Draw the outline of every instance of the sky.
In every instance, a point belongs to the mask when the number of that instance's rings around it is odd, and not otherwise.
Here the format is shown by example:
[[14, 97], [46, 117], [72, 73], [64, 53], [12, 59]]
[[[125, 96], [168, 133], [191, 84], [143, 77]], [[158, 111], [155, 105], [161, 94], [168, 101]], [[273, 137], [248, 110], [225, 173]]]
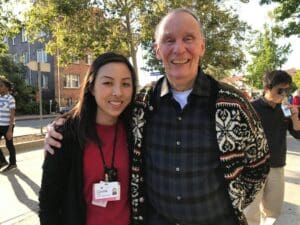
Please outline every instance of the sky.
[[[238, 13], [239, 14], [241, 19], [247, 22], [253, 28], [261, 31], [263, 28], [264, 23], [271, 23], [271, 21], [269, 17], [268, 16], [268, 12], [272, 10], [275, 6], [266, 5], [262, 6], [258, 4], [259, 0], [250, 0], [250, 2], [246, 4], [239, 4], [239, 8]], [[295, 68], [300, 69], [300, 62], [299, 58], [300, 50], [300, 38], [296, 36], [294, 36], [290, 38], [282, 38], [278, 43], [283, 45], [284, 44], [291, 43], [292, 47], [291, 46], [292, 51], [288, 58], [288, 60], [282, 67], [282, 69], [286, 69]]]

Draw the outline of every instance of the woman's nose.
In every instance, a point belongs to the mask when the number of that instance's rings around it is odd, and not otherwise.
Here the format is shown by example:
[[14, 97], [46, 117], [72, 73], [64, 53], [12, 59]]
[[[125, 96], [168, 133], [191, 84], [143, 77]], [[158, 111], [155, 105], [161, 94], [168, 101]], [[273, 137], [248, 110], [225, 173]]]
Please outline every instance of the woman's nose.
[[120, 96], [122, 92], [120, 87], [121, 86], [117, 85], [115, 87], [114, 85], [113, 91], [113, 95], [116, 96]]

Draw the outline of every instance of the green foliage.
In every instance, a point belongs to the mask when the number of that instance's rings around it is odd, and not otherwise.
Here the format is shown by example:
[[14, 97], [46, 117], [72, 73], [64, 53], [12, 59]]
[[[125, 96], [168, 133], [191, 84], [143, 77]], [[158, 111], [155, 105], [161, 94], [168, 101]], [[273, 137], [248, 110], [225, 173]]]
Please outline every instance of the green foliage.
[[274, 16], [277, 22], [278, 22], [278, 26], [276, 27], [276, 31], [280, 34], [284, 35], [288, 37], [292, 35], [300, 35], [300, 1], [298, 0], [260, 0], [260, 4], [268, 4], [275, 3], [280, 4], [274, 10]]
[[[46, 45], [46, 50], [53, 55], [59, 53], [59, 58], [61, 65], [65, 65], [71, 62], [75, 59], [83, 59], [87, 53], [91, 53], [95, 55], [101, 54], [105, 51], [115, 51], [123, 54], [127, 56], [135, 56], [139, 40], [134, 41], [134, 28], [130, 25], [136, 23], [133, 13], [137, 6], [131, 1], [99, 1], [77, 0], [45, 0], [36, 2], [26, 17], [26, 26], [29, 37], [32, 41], [35, 40], [43, 41], [47, 40]], [[46, 38], [39, 35], [41, 32], [47, 34]], [[126, 21], [128, 16], [129, 22]]]
[[87, 51], [96, 55], [108, 51], [115, 51], [132, 57], [133, 64], [137, 69], [136, 56], [138, 46], [142, 45], [147, 51], [145, 58], [147, 62], [147, 69], [150, 70], [157, 68], [161, 69], [159, 62], [154, 58], [152, 47], [153, 35], [155, 26], [163, 15], [172, 8], [181, 7], [189, 7], [193, 9], [201, 20], [205, 31], [207, 49], [205, 58], [202, 64], [206, 66], [210, 65], [221, 70], [227, 70], [239, 68], [244, 62], [244, 55], [242, 51], [242, 46], [247, 26], [239, 20], [237, 16], [233, 14], [228, 10], [220, 8], [220, 1], [203, 0], [199, 1], [189, 0], [168, 0], [164, 1], [156, 0], [101, 0], [62, 0], [41, 0], [36, 2], [26, 17], [26, 26], [30, 39], [44, 41], [45, 37], [41, 38], [38, 34], [42, 32], [48, 34], [47, 51], [53, 55], [59, 53], [59, 59], [62, 64], [67, 64], [71, 62], [76, 58], [83, 58]]
[[21, 26], [21, 22], [18, 17], [14, 14], [13, 10], [17, 3], [21, 4], [22, 0], [21, 2], [17, 2], [12, 0], [0, 0], [0, 56], [4, 56], [7, 52], [8, 48], [7, 44], [2, 42], [2, 39], [3, 41], [5, 37], [11, 37], [18, 33], [20, 30]]
[[36, 90], [31, 86], [27, 85], [24, 81], [24, 76], [26, 72], [26, 69], [24, 65], [20, 63], [16, 63], [8, 56], [1, 56], [0, 59], [0, 74], [4, 76], [13, 83], [13, 94], [16, 100], [16, 112], [20, 114], [31, 114], [31, 113], [36, 111], [36, 108], [37, 103], [35, 103]]
[[248, 65], [247, 70], [248, 71], [247, 82], [252, 86], [261, 90], [263, 86], [262, 82], [262, 78], [265, 72], [280, 68], [287, 60], [287, 56], [290, 52], [290, 44], [280, 46], [276, 43], [276, 39], [271, 29], [265, 26], [264, 33], [259, 33], [257, 38], [255, 39], [253, 43], [250, 43], [249, 50], [250, 55], [252, 55], [252, 62]]
[[158, 70], [163, 71], [161, 64], [159, 64], [155, 58], [155, 55], [152, 49], [153, 37], [155, 26], [159, 21], [161, 17], [167, 13], [170, 9], [170, 8], [183, 7], [191, 8], [200, 20], [202, 24], [206, 41], [206, 51], [204, 59], [201, 63], [203, 68], [209, 68], [215, 77], [220, 78], [227, 76], [229, 70], [240, 68], [244, 62], [245, 55], [242, 51], [247, 29], [250, 29], [245, 23], [240, 21], [237, 15], [233, 14], [229, 9], [221, 8], [218, 1], [203, 0], [201, 1], [192, 1], [168, 0], [163, 3], [160, 1], [154, 1], [155, 3], [147, 7], [141, 18], [143, 29], [141, 34], [143, 47], [148, 50], [148, 53], [145, 57], [148, 66], [145, 70]]
[[296, 84], [297, 88], [300, 88], [300, 70], [299, 70], [294, 74], [293, 78], [293, 82]]

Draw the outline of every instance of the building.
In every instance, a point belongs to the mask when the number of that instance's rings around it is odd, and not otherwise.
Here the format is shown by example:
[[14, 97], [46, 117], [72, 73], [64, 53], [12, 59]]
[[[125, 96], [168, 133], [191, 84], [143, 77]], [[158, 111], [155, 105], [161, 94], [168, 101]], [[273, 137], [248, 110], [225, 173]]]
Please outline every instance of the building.
[[91, 64], [93, 59], [91, 55], [87, 55], [84, 60], [79, 60], [75, 61], [71, 64], [65, 67], [59, 67], [55, 66], [56, 69], [55, 74], [55, 86], [56, 84], [55, 94], [57, 103], [61, 106], [61, 110], [65, 107], [70, 107], [74, 106], [77, 102], [79, 95], [80, 90], [80, 86]]
[[[5, 42], [8, 44], [9, 48], [8, 52], [12, 57], [14, 62], [22, 62], [25, 66], [29, 61], [34, 61], [46, 63], [50, 63], [50, 72], [41, 72], [41, 83], [43, 102], [48, 102], [51, 100], [53, 101], [55, 97], [54, 92], [55, 87], [54, 84], [54, 57], [47, 54], [45, 50], [45, 45], [39, 42], [31, 43], [28, 40], [25, 34], [25, 30], [22, 30], [19, 34], [12, 38], [5, 38]], [[37, 88], [38, 88], [38, 75], [37, 71], [35, 71], [28, 69], [25, 78], [26, 83]]]
[[[25, 65], [31, 61], [35, 61], [50, 64], [50, 72], [42, 72], [41, 83], [43, 103], [50, 104], [54, 104], [56, 101], [57, 108], [51, 111], [60, 111], [67, 107], [72, 107], [77, 101], [79, 94], [80, 86], [89, 67], [93, 60], [91, 55], [87, 55], [84, 60], [75, 61], [71, 64], [65, 67], [60, 67], [56, 56], [52, 56], [46, 53], [44, 43], [37, 42], [31, 43], [27, 40], [24, 29], [19, 34], [12, 38], [6, 38], [4, 41], [8, 44], [9, 48], [8, 52], [12, 57], [15, 62], [21, 62]], [[35, 87], [38, 88], [38, 72], [28, 69], [25, 78], [26, 83]]]

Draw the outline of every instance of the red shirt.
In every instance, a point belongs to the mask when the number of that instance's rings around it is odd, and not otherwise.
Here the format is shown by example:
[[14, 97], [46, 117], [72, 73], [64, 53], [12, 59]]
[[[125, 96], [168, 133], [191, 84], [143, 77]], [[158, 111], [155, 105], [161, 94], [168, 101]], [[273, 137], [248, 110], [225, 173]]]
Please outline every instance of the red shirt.
[[[129, 164], [128, 147], [125, 128], [122, 123], [119, 123], [117, 138], [114, 167], [118, 170], [118, 180], [121, 186], [121, 197], [119, 201], [114, 201], [108, 202], [106, 207], [100, 207], [91, 204], [92, 198], [92, 188], [94, 183], [98, 183], [100, 180], [104, 180], [104, 169], [99, 149], [96, 144], [92, 143], [87, 144], [84, 151], [83, 164], [84, 188], [84, 193], [86, 204], [86, 225], [126, 225], [130, 224], [130, 210], [128, 196], [129, 174]], [[97, 131], [102, 144], [102, 149], [106, 165], [111, 166], [111, 162], [113, 149], [114, 134], [116, 125], [109, 126], [101, 125], [97, 125]]]
[[296, 106], [300, 107], [300, 96], [294, 96], [293, 101], [293, 105]]

